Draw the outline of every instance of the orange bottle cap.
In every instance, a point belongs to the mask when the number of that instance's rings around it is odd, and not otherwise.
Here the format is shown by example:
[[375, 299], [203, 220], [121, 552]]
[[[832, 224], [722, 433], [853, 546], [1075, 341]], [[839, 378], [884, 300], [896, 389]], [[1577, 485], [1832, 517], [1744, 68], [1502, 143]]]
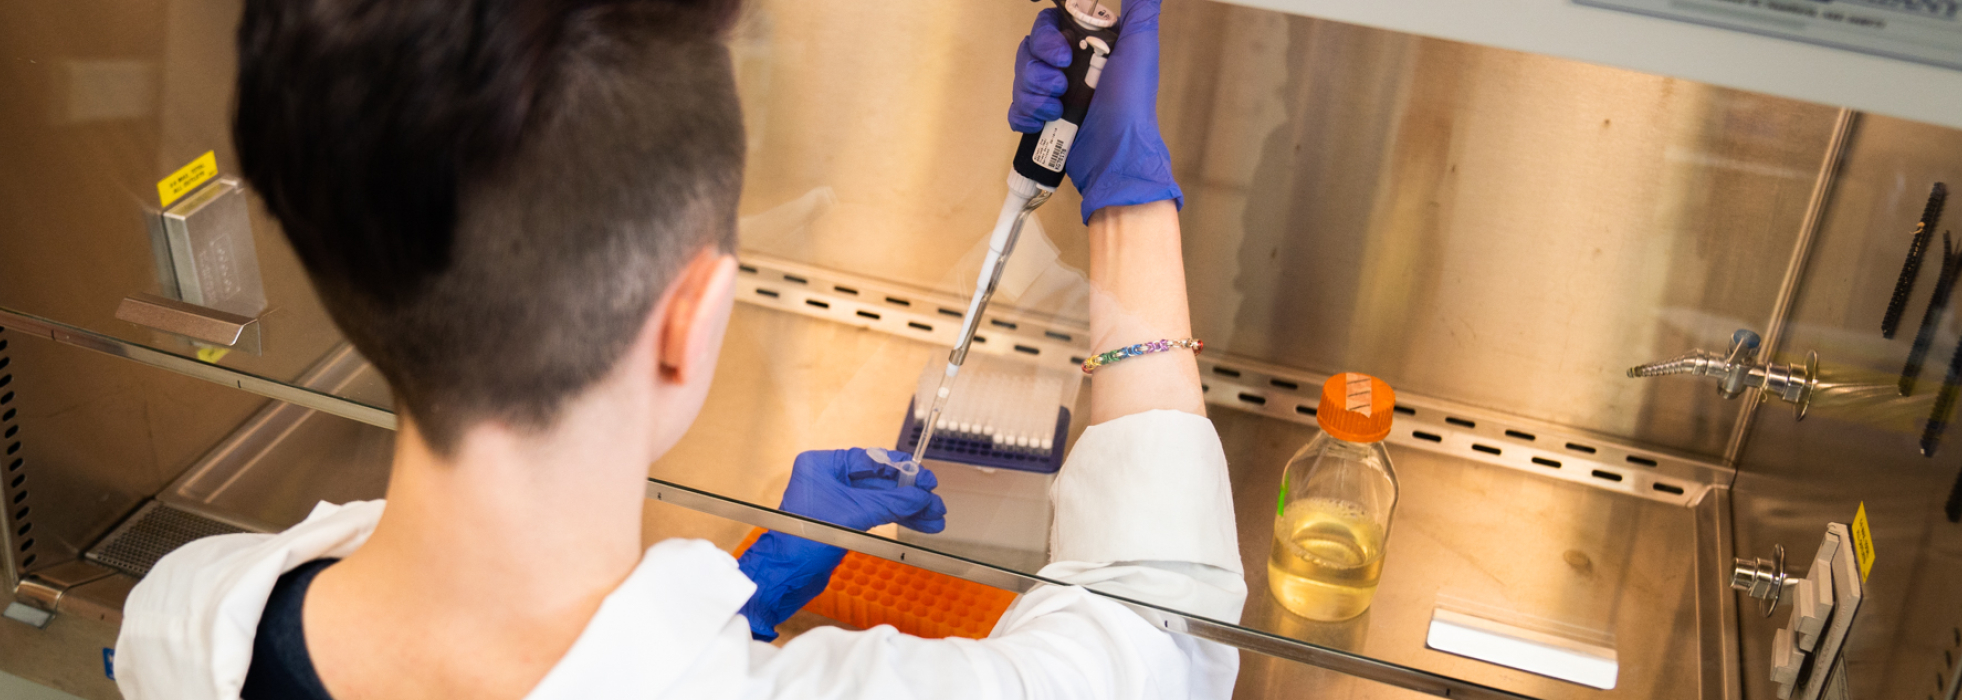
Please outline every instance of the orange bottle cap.
[[1317, 421], [1322, 430], [1331, 436], [1348, 442], [1369, 443], [1380, 441], [1387, 437], [1391, 429], [1394, 416], [1395, 394], [1388, 384], [1374, 377], [1358, 373], [1338, 373], [1324, 383], [1317, 414]]

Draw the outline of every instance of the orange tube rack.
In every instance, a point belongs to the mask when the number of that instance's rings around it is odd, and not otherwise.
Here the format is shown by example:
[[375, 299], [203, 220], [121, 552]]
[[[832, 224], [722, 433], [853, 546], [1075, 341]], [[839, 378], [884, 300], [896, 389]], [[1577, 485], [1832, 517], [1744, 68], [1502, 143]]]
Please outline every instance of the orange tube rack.
[[[905, 633], [924, 638], [965, 637], [979, 639], [987, 636], [1015, 597], [1015, 593], [856, 552], [847, 552], [825, 590], [804, 608], [808, 611], [864, 630], [886, 623]], [[766, 531], [756, 527], [732, 552], [738, 557]]]

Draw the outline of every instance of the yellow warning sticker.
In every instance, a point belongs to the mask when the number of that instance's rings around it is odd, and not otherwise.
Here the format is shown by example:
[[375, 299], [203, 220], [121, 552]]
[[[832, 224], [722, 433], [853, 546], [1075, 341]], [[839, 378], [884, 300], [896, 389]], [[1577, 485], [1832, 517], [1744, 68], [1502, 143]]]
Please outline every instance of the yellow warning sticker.
[[1872, 566], [1875, 552], [1871, 532], [1863, 501], [1859, 506], [1851, 531], [1855, 551], [1860, 571], [1862, 583], [1866, 581]]
[[204, 154], [157, 183], [157, 187], [162, 206], [166, 207], [211, 179], [217, 174], [217, 169], [214, 152], [208, 151]]
[[209, 364], [218, 364], [229, 352], [229, 348], [204, 346], [197, 349], [196, 356], [199, 360]]

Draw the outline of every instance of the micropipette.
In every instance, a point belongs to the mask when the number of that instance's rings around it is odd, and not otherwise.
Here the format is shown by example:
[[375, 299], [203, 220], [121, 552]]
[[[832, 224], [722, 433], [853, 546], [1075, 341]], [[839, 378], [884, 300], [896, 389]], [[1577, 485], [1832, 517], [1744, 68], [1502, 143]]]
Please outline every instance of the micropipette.
[[[1000, 280], [1006, 262], [1029, 215], [1049, 199], [1063, 179], [1065, 165], [1103, 69], [1117, 41], [1117, 13], [1101, 5], [1097, 0], [1051, 0], [1069, 20], [1059, 27], [1071, 46], [1072, 60], [1064, 72], [1068, 82], [1062, 99], [1064, 115], [1045, 124], [1040, 132], [1022, 136], [1008, 181], [1009, 192], [990, 237], [986, 256], [962, 324], [958, 342], [953, 349], [912, 454], [915, 461], [923, 461], [958, 374], [973, 341], [977, 325]], [[901, 471], [900, 486], [911, 486], [914, 472]]]

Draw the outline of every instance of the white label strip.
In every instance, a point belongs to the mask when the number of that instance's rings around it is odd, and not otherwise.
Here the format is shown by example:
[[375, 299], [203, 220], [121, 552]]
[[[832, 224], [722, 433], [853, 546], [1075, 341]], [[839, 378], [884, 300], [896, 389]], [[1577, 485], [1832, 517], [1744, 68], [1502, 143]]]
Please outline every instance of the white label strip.
[[1614, 649], [1586, 643], [1440, 608], [1435, 608], [1426, 642], [1429, 648], [1549, 677], [1601, 689], [1614, 689], [1618, 677], [1618, 659]]

